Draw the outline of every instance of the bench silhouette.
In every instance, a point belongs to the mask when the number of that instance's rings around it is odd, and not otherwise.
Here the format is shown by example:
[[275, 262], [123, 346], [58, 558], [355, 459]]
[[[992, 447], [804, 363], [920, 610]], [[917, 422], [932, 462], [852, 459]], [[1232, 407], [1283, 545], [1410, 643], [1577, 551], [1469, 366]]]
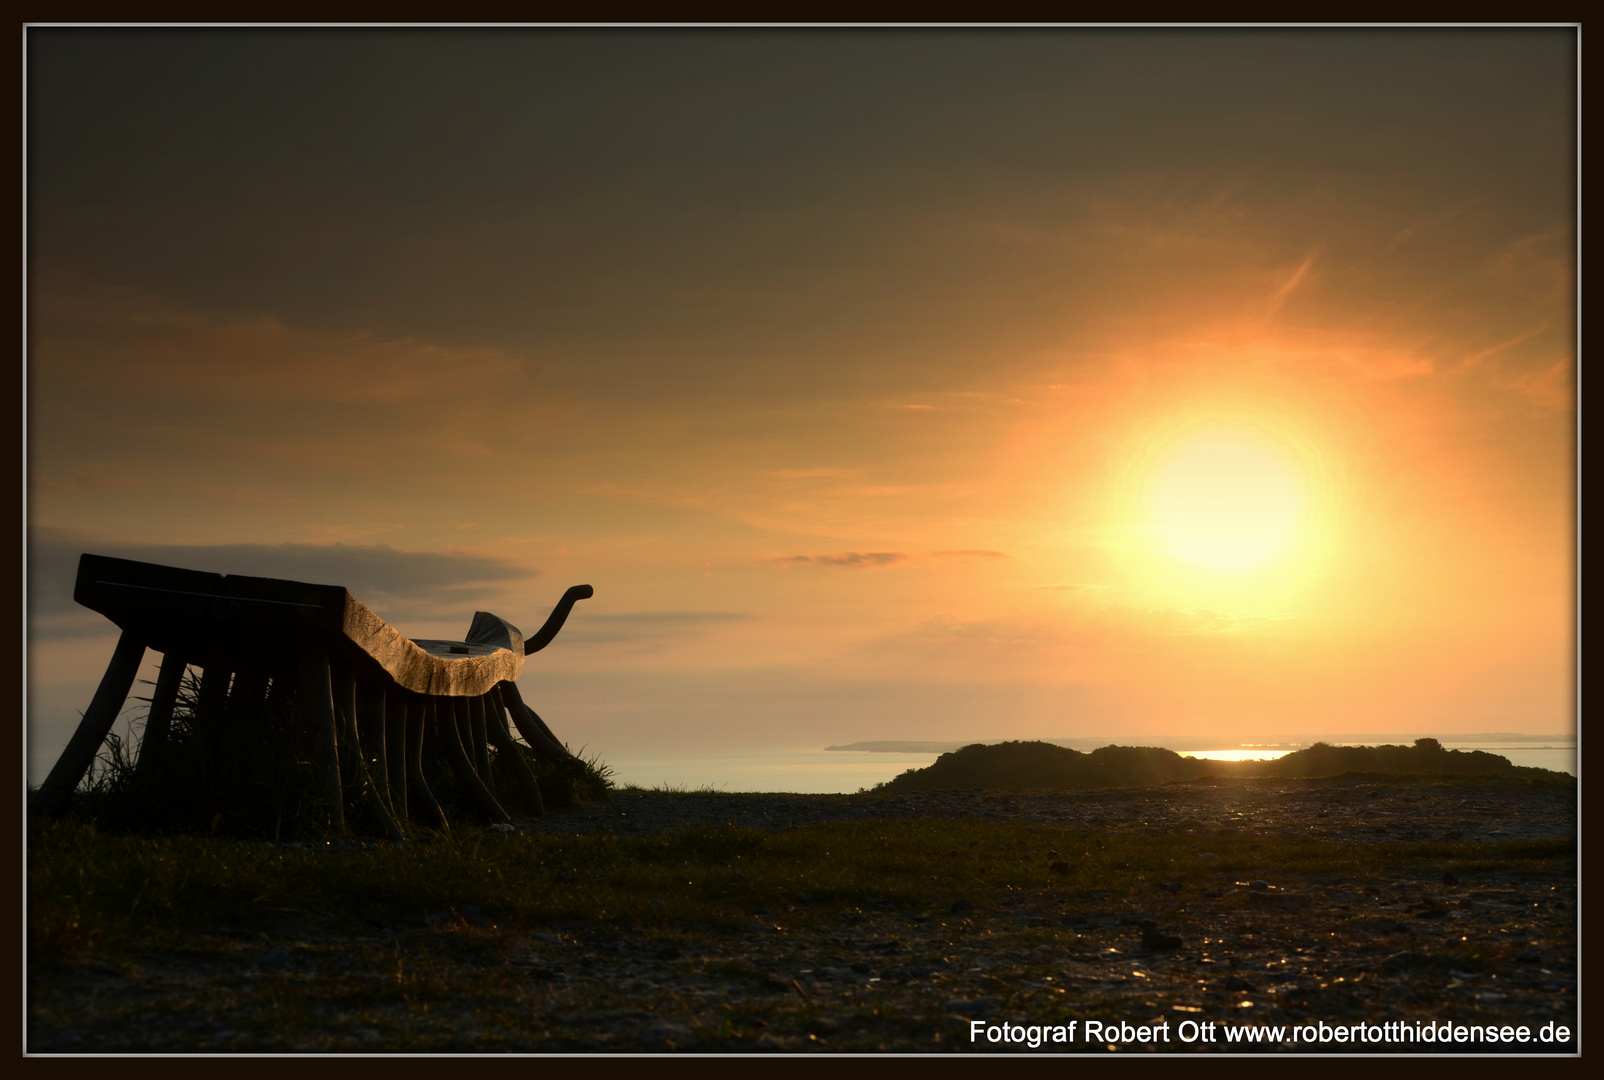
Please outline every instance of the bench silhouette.
[[489, 612], [477, 611], [463, 641], [409, 639], [339, 586], [204, 572], [84, 553], [80, 560], [73, 599], [113, 621], [123, 631], [107, 669], [73, 737], [30, 803], [30, 814], [58, 817], [90, 767], [125, 703], [148, 647], [164, 654], [139, 752], [135, 775], [161, 758], [186, 667], [202, 668], [195, 711], [202, 741], [219, 738], [225, 704], [288, 694], [310, 729], [314, 783], [335, 827], [344, 829], [342, 747], [367, 805], [391, 839], [402, 839], [400, 819], [449, 828], [421, 770], [425, 732], [478, 815], [492, 824], [511, 821], [490, 788], [490, 746], [511, 764], [523, 802], [535, 813], [545, 812], [537, 779], [514, 745], [506, 715], [539, 761], [568, 759], [569, 751], [522, 699], [515, 683], [527, 656], [547, 646], [560, 631], [576, 602], [594, 595], [589, 584], [570, 587], [540, 629], [526, 640], [516, 626]]

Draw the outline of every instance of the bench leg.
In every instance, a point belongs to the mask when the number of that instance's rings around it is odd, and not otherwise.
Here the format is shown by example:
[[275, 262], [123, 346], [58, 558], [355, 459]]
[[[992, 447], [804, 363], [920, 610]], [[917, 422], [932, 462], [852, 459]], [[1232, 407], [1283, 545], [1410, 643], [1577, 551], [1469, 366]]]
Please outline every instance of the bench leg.
[[448, 821], [425, 781], [422, 765], [423, 749], [426, 730], [430, 725], [433, 702], [428, 697], [408, 695], [406, 710], [406, 756], [408, 779], [408, 804], [413, 820], [426, 827], [449, 831]]
[[515, 683], [507, 680], [498, 684], [497, 688], [521, 735], [541, 759], [561, 762], [571, 756], [540, 719], [523, 701]]
[[195, 734], [200, 746], [202, 766], [211, 781], [225, 788], [233, 781], [225, 772], [228, 758], [226, 746], [230, 734], [225, 718], [225, 713], [233, 672], [219, 650], [214, 649], [208, 655], [202, 672], [193, 721]]
[[393, 809], [389, 781], [388, 752], [385, 710], [385, 689], [381, 684], [363, 682], [357, 686], [358, 734], [361, 741], [364, 762], [380, 800], [389, 809]]
[[386, 732], [386, 759], [392, 808], [398, 818], [404, 819], [410, 816], [408, 810], [407, 784], [406, 699], [404, 692], [394, 686], [385, 688], [383, 703]]
[[336, 828], [343, 830], [344, 822], [336, 721], [328, 655], [323, 649], [307, 648], [300, 652], [298, 660], [302, 706], [311, 723], [313, 768], [319, 793]]
[[177, 697], [187, 665], [177, 653], [169, 653], [164, 655], [150, 706], [135, 768], [135, 776], [143, 779], [159, 773], [170, 750], [170, 735], [171, 721]]
[[493, 688], [482, 700], [486, 711], [488, 739], [496, 746], [498, 753], [507, 759], [523, 793], [525, 802], [530, 810], [538, 816], [543, 816], [545, 809], [537, 778], [513, 741], [505, 720], [503, 703], [497, 690]]
[[473, 743], [475, 768], [488, 790], [495, 791], [490, 769], [487, 738], [486, 721], [482, 698], [473, 698], [468, 700], [469, 717]]
[[510, 817], [480, 781], [466, 752], [461, 736], [461, 728], [467, 726], [466, 698], [441, 697], [436, 700], [436, 731], [451, 770], [464, 795], [486, 820], [495, 824], [510, 823]]
[[30, 814], [45, 817], [59, 816], [94, 759], [116, 720], [137, 676], [146, 645], [130, 631], [125, 630], [121, 635], [111, 660], [98, 688], [74, 735], [44, 782], [30, 801]]
[[342, 742], [342, 755], [345, 759], [359, 800], [367, 806], [389, 839], [399, 843], [405, 838], [381, 798], [368, 768], [358, 729], [358, 709], [359, 687], [349, 670], [342, 669], [332, 674], [332, 696], [339, 719]]

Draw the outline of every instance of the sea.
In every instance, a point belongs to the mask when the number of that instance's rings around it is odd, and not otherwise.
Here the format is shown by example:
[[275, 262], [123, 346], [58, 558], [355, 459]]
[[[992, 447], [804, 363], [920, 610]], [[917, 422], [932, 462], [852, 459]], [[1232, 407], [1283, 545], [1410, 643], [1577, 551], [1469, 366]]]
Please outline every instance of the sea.
[[[905, 771], [930, 766], [939, 755], [938, 749], [867, 751], [796, 747], [792, 748], [692, 749], [609, 753], [603, 748], [600, 752], [601, 763], [612, 769], [615, 784], [690, 791], [706, 790], [723, 792], [854, 793], [890, 780]], [[1448, 749], [1485, 750], [1507, 757], [1514, 765], [1538, 767], [1577, 775], [1577, 752], [1574, 743], [1512, 743], [1506, 740], [1441, 740]], [[1183, 750], [1184, 755], [1221, 760], [1270, 759], [1298, 750], [1299, 745], [1237, 745]], [[1110, 739], [1100, 745], [1129, 740]]]

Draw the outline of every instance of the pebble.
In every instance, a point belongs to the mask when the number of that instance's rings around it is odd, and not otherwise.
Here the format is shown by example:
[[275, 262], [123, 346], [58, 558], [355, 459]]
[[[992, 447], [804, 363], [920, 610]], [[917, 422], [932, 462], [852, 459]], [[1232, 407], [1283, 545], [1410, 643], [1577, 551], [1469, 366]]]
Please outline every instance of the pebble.
[[1212, 852], [1202, 852], [1197, 856], [1211, 866], [1218, 862], [1220, 858], [1218, 855]]
[[255, 965], [258, 970], [265, 972], [275, 972], [287, 970], [291, 967], [289, 951], [280, 945], [269, 950], [257, 959]]
[[1423, 955], [1410, 951], [1404, 951], [1386, 957], [1380, 964], [1381, 970], [1389, 972], [1398, 971], [1425, 966], [1429, 964], [1429, 960]]
[[1174, 951], [1180, 948], [1183, 942], [1179, 936], [1169, 934], [1154, 927], [1144, 927], [1142, 935], [1141, 946], [1144, 951], [1153, 952], [1165, 952]]
[[1256, 890], [1267, 890], [1271, 887], [1266, 880], [1260, 879], [1255, 879], [1249, 883], [1249, 888]]
[[1383, 996], [1387, 1000], [1397, 1000], [1412, 1003], [1417, 1002], [1418, 998], [1409, 987], [1400, 983], [1394, 985], [1387, 990]]
[[972, 999], [955, 999], [946, 1003], [945, 1007], [949, 1012], [968, 1017], [987, 1016], [991, 1014], [1002, 1005], [1002, 1000], [997, 997], [981, 997]]
[[973, 911], [974, 907], [973, 903], [966, 899], [957, 899], [950, 907], [950, 912], [954, 914], [965, 914]]

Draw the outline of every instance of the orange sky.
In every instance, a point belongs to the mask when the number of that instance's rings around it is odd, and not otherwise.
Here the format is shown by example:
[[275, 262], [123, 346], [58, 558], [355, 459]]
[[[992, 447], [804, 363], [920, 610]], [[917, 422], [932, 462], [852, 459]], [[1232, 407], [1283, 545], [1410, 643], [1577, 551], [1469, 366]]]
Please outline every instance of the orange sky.
[[[30, 762], [49, 766], [108, 659], [115, 632], [67, 598], [80, 551], [342, 584], [415, 636], [460, 636], [477, 606], [532, 629], [569, 583], [597, 589], [522, 679], [526, 696], [567, 740], [600, 751], [707, 744], [820, 746], [852, 739], [1573, 731], [1575, 38], [1571, 31], [850, 33], [190, 33], [30, 31], [29, 515], [31, 527]], [[1291, 539], [1264, 562], [1230, 570], [1196, 564], [1155, 523], [1154, 480], [1200, 430], [1254, 440], [1301, 493]]]

